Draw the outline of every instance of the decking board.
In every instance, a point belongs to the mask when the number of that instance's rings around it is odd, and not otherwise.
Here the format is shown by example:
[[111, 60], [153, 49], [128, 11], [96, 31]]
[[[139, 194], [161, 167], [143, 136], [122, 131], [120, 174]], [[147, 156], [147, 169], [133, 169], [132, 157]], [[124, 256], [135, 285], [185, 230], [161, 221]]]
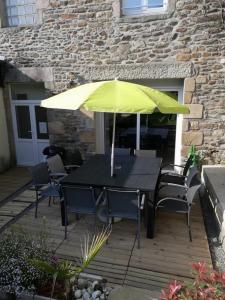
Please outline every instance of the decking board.
[[[100, 275], [106, 278], [111, 285], [127, 285], [152, 290], [159, 292], [161, 289], [166, 287], [168, 283], [174, 280], [189, 281], [193, 276], [190, 269], [193, 262], [204, 261], [211, 265], [211, 257], [203, 220], [199, 203], [193, 206], [192, 222], [193, 242], [189, 242], [188, 230], [183, 216], [173, 215], [159, 212], [157, 216], [154, 239], [146, 239], [146, 235], [144, 224], [142, 224], [141, 235], [141, 249], [137, 249], [136, 228], [136, 223], [132, 221], [126, 221], [124, 220], [113, 225], [113, 230], [108, 242], [90, 265], [86, 271], [92, 274]], [[43, 228], [43, 216], [50, 238], [49, 244], [59, 257], [73, 261], [80, 257], [80, 242], [87, 230], [92, 230], [94, 222], [92, 217], [83, 217], [77, 222], [74, 216], [70, 215], [70, 224], [68, 227], [68, 239], [64, 240], [64, 228], [61, 224], [59, 201], [49, 207], [48, 200], [44, 200], [39, 204], [38, 211], [38, 217], [34, 219], [34, 207], [25, 212], [16, 222], [35, 234]], [[0, 209], [0, 226], [15, 217], [3, 216], [8, 212], [14, 213], [24, 210], [27, 206], [30, 207], [35, 198], [35, 192], [31, 189], [16, 196], [10, 204]], [[101, 228], [101, 224], [98, 224], [98, 228]]]

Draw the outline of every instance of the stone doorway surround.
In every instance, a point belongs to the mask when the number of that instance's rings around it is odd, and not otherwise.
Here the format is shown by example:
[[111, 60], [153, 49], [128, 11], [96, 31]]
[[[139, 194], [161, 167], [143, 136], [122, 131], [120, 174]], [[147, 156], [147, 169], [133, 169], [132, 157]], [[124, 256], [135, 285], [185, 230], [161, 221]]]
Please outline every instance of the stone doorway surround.
[[[206, 79], [201, 76], [196, 76], [196, 71], [192, 63], [186, 62], [165, 62], [161, 63], [154, 63], [147, 65], [119, 65], [96, 66], [84, 67], [78, 71], [81, 81], [85, 82], [89, 81], [111, 80], [115, 78], [123, 80], [152, 79], [184, 79], [184, 104], [188, 105], [190, 110], [190, 114], [183, 118], [182, 131], [182, 156], [187, 156], [188, 150], [191, 144], [195, 144], [197, 146], [201, 146], [203, 143], [203, 133], [199, 131], [198, 122], [203, 116], [203, 105], [192, 103], [193, 94], [196, 87], [196, 83]], [[97, 129], [96, 132], [96, 151], [102, 154], [103, 150], [101, 146], [102, 136]], [[96, 114], [96, 129], [103, 125], [103, 121], [100, 114]]]

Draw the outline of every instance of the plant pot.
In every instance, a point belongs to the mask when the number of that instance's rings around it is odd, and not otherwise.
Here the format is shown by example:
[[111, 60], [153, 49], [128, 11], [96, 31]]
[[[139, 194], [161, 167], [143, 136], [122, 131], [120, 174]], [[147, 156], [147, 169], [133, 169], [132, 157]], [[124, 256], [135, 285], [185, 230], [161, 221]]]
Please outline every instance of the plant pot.
[[17, 300], [54, 300], [56, 299], [52, 298], [36, 295], [23, 295], [22, 297]]

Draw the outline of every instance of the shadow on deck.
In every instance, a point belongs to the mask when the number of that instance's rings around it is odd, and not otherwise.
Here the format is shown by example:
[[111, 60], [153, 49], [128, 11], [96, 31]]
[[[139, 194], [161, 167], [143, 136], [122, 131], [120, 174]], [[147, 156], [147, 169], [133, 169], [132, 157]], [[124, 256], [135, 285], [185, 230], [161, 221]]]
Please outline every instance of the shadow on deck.
[[[192, 216], [192, 224], [193, 242], [189, 242], [188, 232], [184, 216], [162, 213], [158, 213], [157, 217], [155, 239], [146, 239], [144, 225], [142, 226], [141, 249], [137, 249], [136, 232], [136, 223], [132, 221], [122, 221], [114, 224], [112, 233], [108, 243], [97, 256], [86, 271], [95, 274], [100, 275], [107, 279], [110, 285], [125, 285], [142, 288], [155, 291], [159, 291], [174, 279], [183, 280], [189, 280], [193, 277], [190, 270], [192, 262], [204, 261], [211, 265], [211, 258], [208, 243], [201, 211], [200, 204], [196, 203], [193, 207]], [[64, 241], [64, 227], [61, 226], [60, 211], [59, 204], [53, 204], [48, 208], [48, 201], [44, 200], [39, 204], [38, 215], [37, 219], [34, 218], [34, 209], [27, 210], [15, 223], [22, 225], [30, 231], [35, 233], [41, 228], [44, 215], [47, 221], [47, 227], [49, 235], [51, 239], [51, 245], [58, 256], [75, 262], [80, 255], [80, 243], [83, 236], [87, 231], [93, 231], [93, 221], [92, 217], [83, 217], [77, 222], [72, 215], [68, 231], [68, 239]], [[33, 191], [26, 191], [21, 194], [19, 198], [32, 202], [34, 197]], [[102, 224], [98, 224], [100, 229]]]

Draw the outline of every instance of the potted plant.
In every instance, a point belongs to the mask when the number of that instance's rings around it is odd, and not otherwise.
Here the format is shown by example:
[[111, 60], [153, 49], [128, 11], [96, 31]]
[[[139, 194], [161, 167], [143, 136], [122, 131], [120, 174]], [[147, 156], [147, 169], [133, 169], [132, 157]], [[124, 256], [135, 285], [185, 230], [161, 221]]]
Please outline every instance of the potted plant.
[[160, 300], [214, 300], [212, 299], [219, 300], [225, 300], [225, 272], [221, 273], [213, 270], [209, 270], [204, 262], [194, 263], [192, 267], [194, 271], [195, 277], [193, 283], [179, 283], [175, 281], [169, 285], [168, 291], [163, 290], [161, 296]]
[[49, 244], [45, 228], [38, 234], [32, 235], [21, 227], [15, 226], [12, 229], [6, 232], [1, 236], [0, 241], [1, 245], [0, 250], [0, 300], [11, 300], [17, 299], [26, 300], [37, 300], [50, 299], [69, 300], [85, 292], [86, 287], [86, 300], [92, 297], [92, 294], [101, 295], [101, 299], [105, 299], [104, 283], [100, 283], [100, 277], [97, 282], [96, 278], [92, 278], [91, 286], [88, 286], [90, 276], [85, 279], [79, 278], [80, 274], [84, 271], [103, 246], [112, 231], [110, 227], [104, 229], [99, 233], [90, 238], [90, 234], [85, 235], [84, 240], [81, 246], [81, 250], [82, 256], [79, 265], [73, 265], [70, 261], [62, 260], [54, 256], [47, 245]]
[[[90, 234], [84, 235], [84, 241], [81, 245], [81, 263], [78, 265], [74, 265], [70, 262], [65, 260], [61, 260], [57, 257], [53, 256], [51, 260], [46, 260], [34, 259], [30, 260], [31, 265], [37, 269], [38, 271], [42, 272], [46, 275], [46, 279], [38, 288], [39, 293], [45, 296], [50, 296], [51, 299], [55, 297], [56, 299], [63, 300], [63, 299], [68, 300], [72, 299], [73, 294], [82, 296], [82, 292], [79, 288], [78, 279], [80, 274], [87, 268], [90, 263], [101, 249], [109, 237], [111, 231], [111, 227], [107, 227], [97, 234], [90, 238]], [[99, 291], [103, 290], [99, 287]]]

